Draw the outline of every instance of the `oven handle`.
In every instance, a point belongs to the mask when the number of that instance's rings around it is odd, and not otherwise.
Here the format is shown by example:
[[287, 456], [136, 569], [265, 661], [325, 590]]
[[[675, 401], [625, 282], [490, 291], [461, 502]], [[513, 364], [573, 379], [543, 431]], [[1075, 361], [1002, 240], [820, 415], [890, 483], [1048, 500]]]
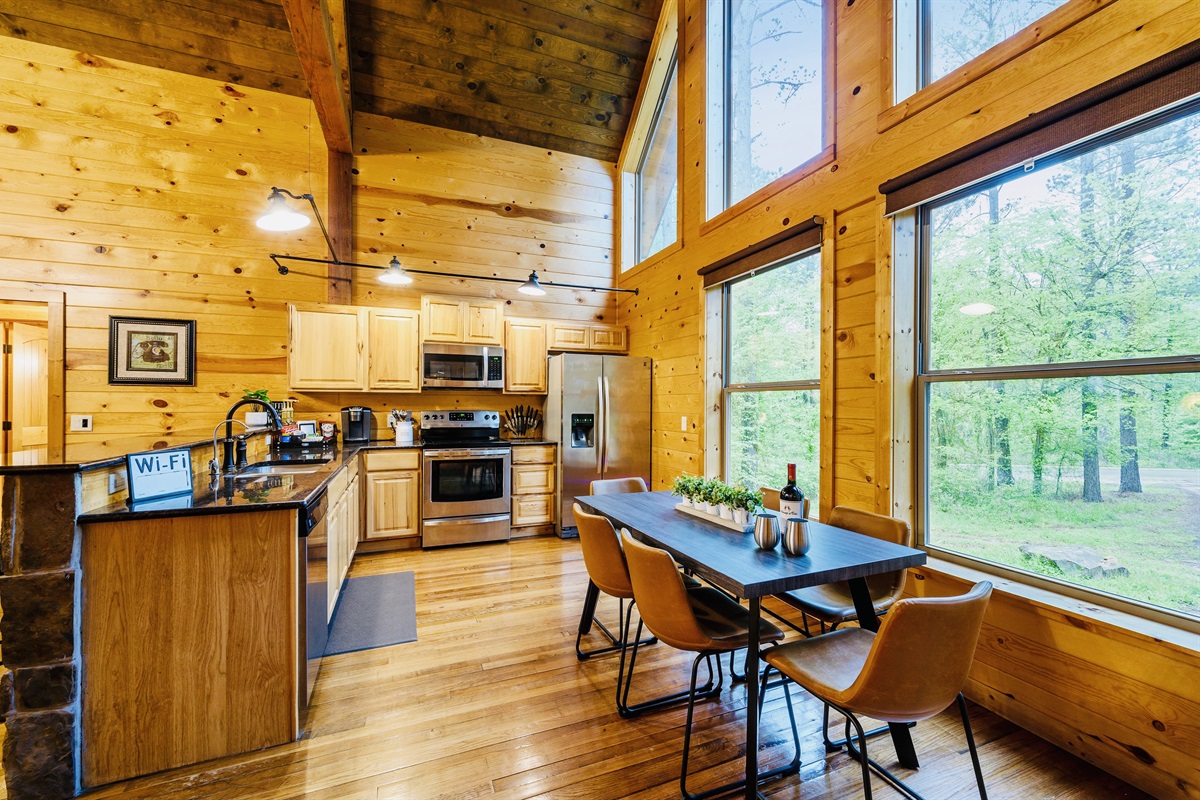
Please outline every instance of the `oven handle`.
[[423, 454], [425, 459], [430, 460], [443, 460], [459, 458], [482, 457], [503, 457], [507, 451], [503, 449], [476, 449], [454, 450], [430, 450], [426, 449]]
[[468, 517], [437, 519], [426, 519], [421, 522], [426, 527], [449, 526], [458, 526], [509, 521], [511, 517], [510, 513], [492, 516], [480, 517]]

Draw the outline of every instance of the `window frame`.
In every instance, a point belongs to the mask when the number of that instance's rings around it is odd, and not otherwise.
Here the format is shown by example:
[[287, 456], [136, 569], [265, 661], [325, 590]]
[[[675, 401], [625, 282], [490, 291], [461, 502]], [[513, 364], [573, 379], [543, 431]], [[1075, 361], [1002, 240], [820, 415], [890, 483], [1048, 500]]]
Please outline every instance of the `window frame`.
[[[730, 425], [732, 421], [728, 412], [732, 395], [738, 393], [814, 390], [818, 392], [818, 408], [820, 408], [821, 376], [821, 363], [823, 359], [819, 358], [816, 377], [793, 381], [780, 381], [756, 383], [732, 383], [728, 380], [731, 373], [731, 290], [737, 283], [748, 280], [759, 274], [811, 256], [816, 257], [819, 263], [818, 285], [823, 287], [825, 279], [825, 265], [822, 253], [822, 246], [818, 244], [781, 257], [770, 263], [754, 269], [722, 283], [719, 287], [712, 287], [720, 290], [721, 330], [720, 440], [720, 475], [727, 481], [730, 475], [731, 437]], [[817, 329], [822, 326], [824, 312], [823, 297], [818, 297]], [[822, 434], [818, 443], [818, 463], [826, 445]], [[816, 517], [819, 492], [811, 498], [814, 505], [813, 513]], [[818, 342], [824, 348], [823, 335]]]
[[1177, 627], [1200, 631], [1200, 619], [1174, 610], [1109, 593], [1077, 583], [1038, 574], [929, 543], [931, 426], [929, 416], [931, 386], [942, 383], [1098, 377], [1199, 373], [1200, 353], [1181, 355], [1049, 363], [931, 369], [929, 364], [932, 324], [931, 210], [1007, 182], [1014, 177], [1055, 165], [1189, 115], [1200, 113], [1200, 96], [1189, 101], [1168, 106], [1152, 114], [1079, 141], [1039, 158], [920, 204], [911, 212], [901, 212], [905, 218], [911, 213], [911, 224], [897, 218], [897, 225], [915, 225], [916, 313], [913, 388], [913, 508], [917, 546], [941, 559], [967, 567], [979, 569], [1022, 583]]
[[[729, 203], [730, 165], [726, 144], [730, 139], [731, 117], [726, 111], [729, 105], [730, 84], [729, 75], [729, 29], [732, 0], [706, 0], [705, 41], [709, 48], [705, 68], [706, 103], [704, 216], [701, 225], [701, 234], [707, 233], [834, 161], [836, 153], [836, 5], [822, 2], [822, 62], [821, 89], [822, 147], [818, 152], [736, 202]], [[722, 14], [720, 49], [712, 49], [712, 24], [708, 16], [714, 2], [719, 2]], [[720, 141], [714, 143], [709, 111], [718, 108], [721, 116]], [[714, 204], [714, 172], [720, 175], [720, 207]], [[719, 61], [713, 59], [719, 52]], [[719, 156], [713, 152], [718, 147]]]
[[[679, 167], [681, 142], [677, 125], [676, 133], [675, 182], [676, 190], [675, 239], [653, 252], [643, 253], [641, 239], [643, 230], [642, 225], [644, 217], [643, 198], [644, 171], [662, 122], [662, 117], [672, 81], [678, 79], [679, 65], [677, 49], [672, 52], [656, 101], [645, 139], [645, 145], [641, 150], [633, 173], [634, 177], [633, 228], [634, 232], [632, 247], [634, 256], [633, 263], [640, 264], [669, 248], [680, 240], [680, 201], [681, 179]], [[678, 95], [676, 99], [677, 109], [676, 118], [679, 123], [681, 116], [678, 112], [681, 99]]]

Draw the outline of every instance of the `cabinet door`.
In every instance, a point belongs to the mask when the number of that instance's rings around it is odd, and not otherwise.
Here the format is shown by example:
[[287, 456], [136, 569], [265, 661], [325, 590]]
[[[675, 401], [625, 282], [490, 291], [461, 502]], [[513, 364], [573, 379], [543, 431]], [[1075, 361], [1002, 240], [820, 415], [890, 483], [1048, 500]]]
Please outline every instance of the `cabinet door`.
[[513, 466], [512, 471], [512, 494], [538, 494], [553, 493], [554, 489], [555, 473], [554, 466], [549, 464], [524, 464]]
[[480, 301], [467, 299], [465, 303], [465, 325], [463, 342], [473, 344], [502, 344], [503, 326], [503, 305], [494, 301]]
[[349, 390], [366, 388], [366, 347], [367, 337], [365, 309], [333, 306], [313, 309], [289, 306], [289, 386], [297, 390]]
[[549, 349], [554, 350], [577, 351], [586, 351], [589, 346], [589, 330], [587, 325], [566, 323], [551, 323]]
[[416, 536], [420, 534], [420, 473], [415, 471], [367, 473], [367, 524], [365, 534], [366, 540]]
[[355, 476], [346, 492], [345, 533], [343, 544], [341, 570], [343, 581], [347, 575], [353, 560], [359, 539], [361, 534], [362, 506], [360, 489], [361, 485], [360, 479]]
[[464, 327], [464, 303], [456, 298], [447, 298], [431, 296], [422, 296], [422, 320], [421, 329], [423, 341], [444, 342], [462, 342]]
[[589, 349], [594, 351], [613, 352], [625, 352], [627, 348], [626, 328], [622, 326], [594, 326], [589, 329]]
[[327, 543], [327, 559], [326, 563], [327, 573], [327, 623], [331, 620], [335, 609], [341, 586], [342, 574], [341, 562], [345, 529], [345, 514], [346, 506], [343, 499], [334, 504], [326, 519]]
[[511, 524], [513, 528], [530, 525], [549, 524], [554, 522], [554, 494], [542, 494], [540, 495], [513, 495], [512, 500]]
[[420, 392], [420, 313], [414, 310], [371, 309], [369, 313], [369, 358], [368, 389]]
[[542, 322], [509, 320], [504, 322], [505, 334], [505, 393], [545, 393], [547, 389], [547, 369], [546, 324]]

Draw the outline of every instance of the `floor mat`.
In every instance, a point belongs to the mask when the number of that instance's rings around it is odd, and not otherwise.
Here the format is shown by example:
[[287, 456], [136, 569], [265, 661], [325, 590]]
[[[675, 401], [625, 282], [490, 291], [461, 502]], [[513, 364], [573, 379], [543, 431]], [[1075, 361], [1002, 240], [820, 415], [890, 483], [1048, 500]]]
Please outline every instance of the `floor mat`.
[[415, 610], [415, 584], [413, 571], [347, 578], [331, 626], [325, 655], [334, 655], [415, 641], [417, 637]]

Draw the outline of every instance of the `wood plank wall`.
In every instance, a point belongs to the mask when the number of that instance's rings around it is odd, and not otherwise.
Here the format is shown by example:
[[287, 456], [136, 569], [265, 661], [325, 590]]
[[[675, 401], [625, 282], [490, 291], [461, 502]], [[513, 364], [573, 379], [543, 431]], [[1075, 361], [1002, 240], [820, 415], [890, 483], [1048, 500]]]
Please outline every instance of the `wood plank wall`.
[[[309, 101], [160, 70], [0, 36], [0, 201], [0, 284], [46, 287], [68, 292], [67, 414], [93, 414], [94, 432], [67, 434], [73, 456], [89, 458], [211, 437], [212, 428], [244, 388], [266, 388], [272, 397], [286, 397], [287, 302], [325, 302], [325, 266], [292, 263], [292, 274], [280, 277], [267, 257], [270, 252], [325, 258], [328, 252], [317, 225], [288, 235], [258, 231], [253, 222], [273, 185], [314, 194], [325, 215], [326, 151]], [[613, 166], [595, 160], [362, 114], [355, 119], [360, 143], [355, 159], [356, 262], [385, 264], [394, 253], [408, 267], [470, 273], [488, 264], [488, 274], [523, 279], [535, 268], [543, 280], [611, 286]], [[108, 315], [197, 319], [197, 382], [195, 387], [129, 387], [107, 385]], [[607, 293], [554, 289], [536, 302], [516, 292], [516, 285], [427, 277], [405, 290], [378, 284], [375, 270], [354, 270], [353, 304], [418, 308], [422, 292], [501, 298], [509, 315], [618, 322], [615, 296]], [[482, 392], [417, 394], [331, 393], [296, 395], [300, 413], [332, 419], [343, 405], [414, 408], [541, 406], [542, 399]]]
[[[123, 451], [204, 438], [244, 388], [282, 389], [286, 384], [286, 302], [324, 300], [325, 285], [279, 277], [266, 254], [283, 249], [299, 255], [322, 256], [325, 247], [315, 226], [282, 239], [253, 225], [273, 184], [324, 198], [325, 148], [308, 100], [122, 62], [0, 36], [0, 258], [0, 280], [5, 285], [64, 290], [68, 307], [66, 413], [93, 415], [94, 433], [68, 433], [68, 448], [85, 446], [91, 456], [106, 452], [105, 442], [118, 441]], [[108, 319], [111, 314], [197, 320], [197, 378], [195, 387], [109, 386], [107, 381]]]
[[[927, 109], [885, 115], [890, 0], [836, 0], [836, 155], [833, 163], [791, 179], [711, 222], [705, 219], [705, 1], [684, 0], [680, 14], [682, 184], [682, 249], [623, 273], [619, 284], [642, 288], [642, 295], [621, 301], [632, 353], [656, 358], [653, 483], [663, 489], [679, 472], [703, 473], [707, 451], [719, 446], [720, 430], [706, 429], [705, 350], [721, 343], [705, 341], [704, 299], [695, 270], [776, 233], [794, 221], [820, 215], [826, 220], [827, 297], [833, 298], [831, 363], [822, 376], [822, 390], [833, 413], [824, 444], [829, 473], [822, 485], [821, 508], [835, 502], [889, 513], [892, 502], [889, 447], [879, 442], [891, 432], [890, 319], [890, 221], [884, 220], [877, 187], [882, 182], [1200, 37], [1200, 5], [1179, 0], [1153, 4], [1132, 0], [1107, 3], [1072, 0], [1078, 21], [980, 76], [971, 76]], [[1098, 699], [1107, 690], [1153, 699], [1156, 707], [1194, 708], [1195, 690], [1180, 677], [1198, 666], [1196, 651], [1158, 642], [1153, 635], [1120, 631], [1121, 622], [1093, 623], [1081, 615], [1060, 615], [1060, 624], [1046, 624], [1046, 607], [1015, 595], [995, 604], [988, 617], [988, 634], [1042, 655], [1001, 659], [985, 647], [972, 674], [972, 696], [981, 703], [1159, 797], [1200, 797], [1196, 763], [1183, 754], [1197, 751], [1196, 732], [1185, 714], [1153, 714], [1132, 702], [1118, 705]], [[1105, 653], [1118, 638], [1125, 656], [1145, 664], [1176, 664], [1175, 669], [1142, 669], [1123, 687]], [[1061, 658], [1060, 672], [1084, 690], [1060, 694], [1043, 686], [1046, 663]], [[930, 569], [924, 585], [932, 594], [961, 591], [962, 582]], [[1069, 654], [1061, 653], [1059, 640], [1068, 627], [1073, 637]], [[689, 431], [680, 432], [680, 416], [689, 418]], [[1099, 711], [1079, 709], [1095, 701]]]

